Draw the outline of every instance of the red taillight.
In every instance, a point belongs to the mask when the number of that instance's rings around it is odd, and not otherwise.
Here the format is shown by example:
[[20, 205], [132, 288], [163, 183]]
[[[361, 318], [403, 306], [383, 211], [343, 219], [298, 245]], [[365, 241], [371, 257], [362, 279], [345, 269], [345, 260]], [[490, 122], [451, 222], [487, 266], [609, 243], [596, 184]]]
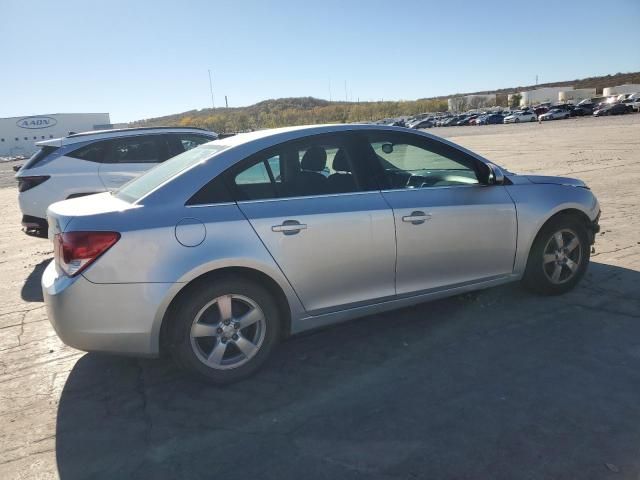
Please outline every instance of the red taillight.
[[90, 231], [84, 232], [69, 232], [56, 234], [54, 240], [55, 258], [61, 268], [70, 276], [75, 276], [79, 274], [117, 242], [120, 238], [120, 233], [116, 232]]

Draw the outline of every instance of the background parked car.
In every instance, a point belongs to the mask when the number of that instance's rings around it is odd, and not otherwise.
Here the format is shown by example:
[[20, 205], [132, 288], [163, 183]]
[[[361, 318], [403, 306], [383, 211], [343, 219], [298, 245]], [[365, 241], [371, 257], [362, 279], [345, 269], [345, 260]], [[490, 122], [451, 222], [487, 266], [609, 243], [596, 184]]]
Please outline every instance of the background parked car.
[[592, 115], [595, 105], [592, 103], [582, 103], [582, 101], [579, 105], [575, 106], [571, 112], [571, 116], [579, 116]]
[[538, 120], [536, 115], [535, 112], [528, 110], [524, 110], [522, 111], [517, 111], [510, 115], [504, 118], [504, 124], [510, 123], [530, 122]]
[[629, 97], [621, 102], [622, 104], [626, 105], [629, 112], [636, 111], [638, 111], [640, 107], [640, 98], [633, 98]]
[[593, 116], [599, 117], [597, 116], [617, 115], [629, 113], [629, 108], [626, 104], [620, 103], [616, 103], [614, 104], [606, 105], [598, 109], [593, 112]]
[[541, 121], [545, 121], [561, 119], [566, 119], [570, 118], [570, 111], [558, 108], [553, 108], [548, 112], [539, 116], [538, 119]]
[[18, 201], [23, 214], [22, 223], [26, 233], [41, 236], [47, 236], [46, 208], [52, 203], [70, 198], [83, 196], [115, 189], [135, 178], [159, 163], [218, 137], [215, 133], [195, 128], [180, 128], [160, 127], [156, 128], [141, 128], [95, 131], [70, 135], [66, 137], [37, 142], [39, 149], [22, 167], [16, 175], [19, 190]]
[[416, 129], [428, 128], [432, 128], [434, 126], [434, 122], [431, 118], [427, 118], [427, 119], [420, 120], [410, 125], [409, 124], [409, 128]]
[[547, 113], [549, 110], [549, 108], [545, 106], [539, 106], [535, 108], [534, 109], [534, 113], [538, 116]]
[[503, 123], [504, 117], [500, 114], [495, 113], [495, 114], [486, 115], [482, 117], [476, 123], [479, 125], [497, 124], [501, 124]]

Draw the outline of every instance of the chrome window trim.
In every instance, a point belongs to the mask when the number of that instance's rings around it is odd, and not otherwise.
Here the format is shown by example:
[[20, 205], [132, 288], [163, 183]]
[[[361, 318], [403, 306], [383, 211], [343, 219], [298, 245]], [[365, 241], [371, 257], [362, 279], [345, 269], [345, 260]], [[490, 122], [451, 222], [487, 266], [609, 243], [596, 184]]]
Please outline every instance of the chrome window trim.
[[229, 206], [236, 205], [236, 202], [221, 202], [219, 203], [198, 204], [190, 205], [183, 205], [187, 208], [201, 208], [208, 207], [225, 206]]
[[405, 188], [389, 189], [381, 190], [382, 193], [395, 192], [418, 191], [438, 189], [468, 188], [487, 187], [494, 186], [492, 185], [487, 185], [480, 183], [464, 185], [437, 186], [430, 187], [410, 188]]
[[316, 195], [299, 196], [293, 197], [287, 197], [266, 199], [246, 200], [241, 200], [236, 202], [238, 205], [243, 204], [260, 203], [281, 201], [285, 201], [301, 199], [312, 199], [332, 197], [337, 197], [359, 195], [375, 193], [381, 193], [381, 190], [370, 190], [366, 191], [350, 192], [330, 194]]

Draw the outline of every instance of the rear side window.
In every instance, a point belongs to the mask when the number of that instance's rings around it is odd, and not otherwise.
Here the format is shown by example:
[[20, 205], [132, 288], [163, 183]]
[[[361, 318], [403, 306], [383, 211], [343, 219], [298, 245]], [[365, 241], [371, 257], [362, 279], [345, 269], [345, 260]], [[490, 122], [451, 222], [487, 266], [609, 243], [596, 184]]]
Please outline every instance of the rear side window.
[[166, 145], [162, 136], [158, 135], [153, 136], [149, 135], [142, 135], [138, 136], [113, 139], [106, 143], [104, 158], [105, 163], [159, 163], [167, 159]]
[[116, 197], [129, 202], [136, 202], [161, 185], [176, 176], [199, 163], [207, 161], [222, 151], [227, 148], [227, 146], [216, 144], [202, 146], [188, 151], [176, 156], [157, 166], [151, 169], [133, 181], [127, 183], [115, 193]]
[[23, 165], [22, 169], [29, 169], [34, 167], [42, 161], [51, 154], [58, 150], [58, 147], [50, 146], [43, 146], [35, 153], [31, 156], [27, 162]]
[[95, 142], [80, 148], [66, 155], [73, 158], [95, 162], [101, 162], [103, 159], [104, 150], [105, 146], [105, 142]]
[[231, 169], [226, 175], [228, 184], [237, 200], [259, 200], [340, 194], [358, 192], [366, 189], [362, 169], [357, 168], [352, 144], [345, 135], [329, 134], [331, 135], [314, 136], [301, 140], [285, 143], [253, 156], [248, 160]]

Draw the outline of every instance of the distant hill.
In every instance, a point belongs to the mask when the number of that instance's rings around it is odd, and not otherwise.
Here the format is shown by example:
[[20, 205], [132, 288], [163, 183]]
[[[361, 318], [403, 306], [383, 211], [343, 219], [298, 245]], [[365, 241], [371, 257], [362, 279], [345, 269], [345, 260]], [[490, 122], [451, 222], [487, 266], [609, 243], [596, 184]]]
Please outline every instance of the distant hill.
[[207, 108], [133, 122], [129, 126], [187, 126], [205, 128], [221, 133], [226, 132], [238, 132], [263, 128], [272, 128], [291, 125], [330, 123], [345, 123], [363, 121], [373, 121], [385, 118], [429, 112], [445, 111], [447, 107], [447, 100], [450, 96], [472, 94], [505, 94], [530, 89], [566, 85], [570, 85], [576, 88], [596, 88], [599, 93], [606, 87], [630, 83], [640, 83], [640, 72], [634, 72], [549, 83], [500, 89], [491, 91], [473, 92], [407, 101], [363, 102], [332, 102], [311, 97], [296, 97], [265, 100], [250, 106], [230, 108]]

